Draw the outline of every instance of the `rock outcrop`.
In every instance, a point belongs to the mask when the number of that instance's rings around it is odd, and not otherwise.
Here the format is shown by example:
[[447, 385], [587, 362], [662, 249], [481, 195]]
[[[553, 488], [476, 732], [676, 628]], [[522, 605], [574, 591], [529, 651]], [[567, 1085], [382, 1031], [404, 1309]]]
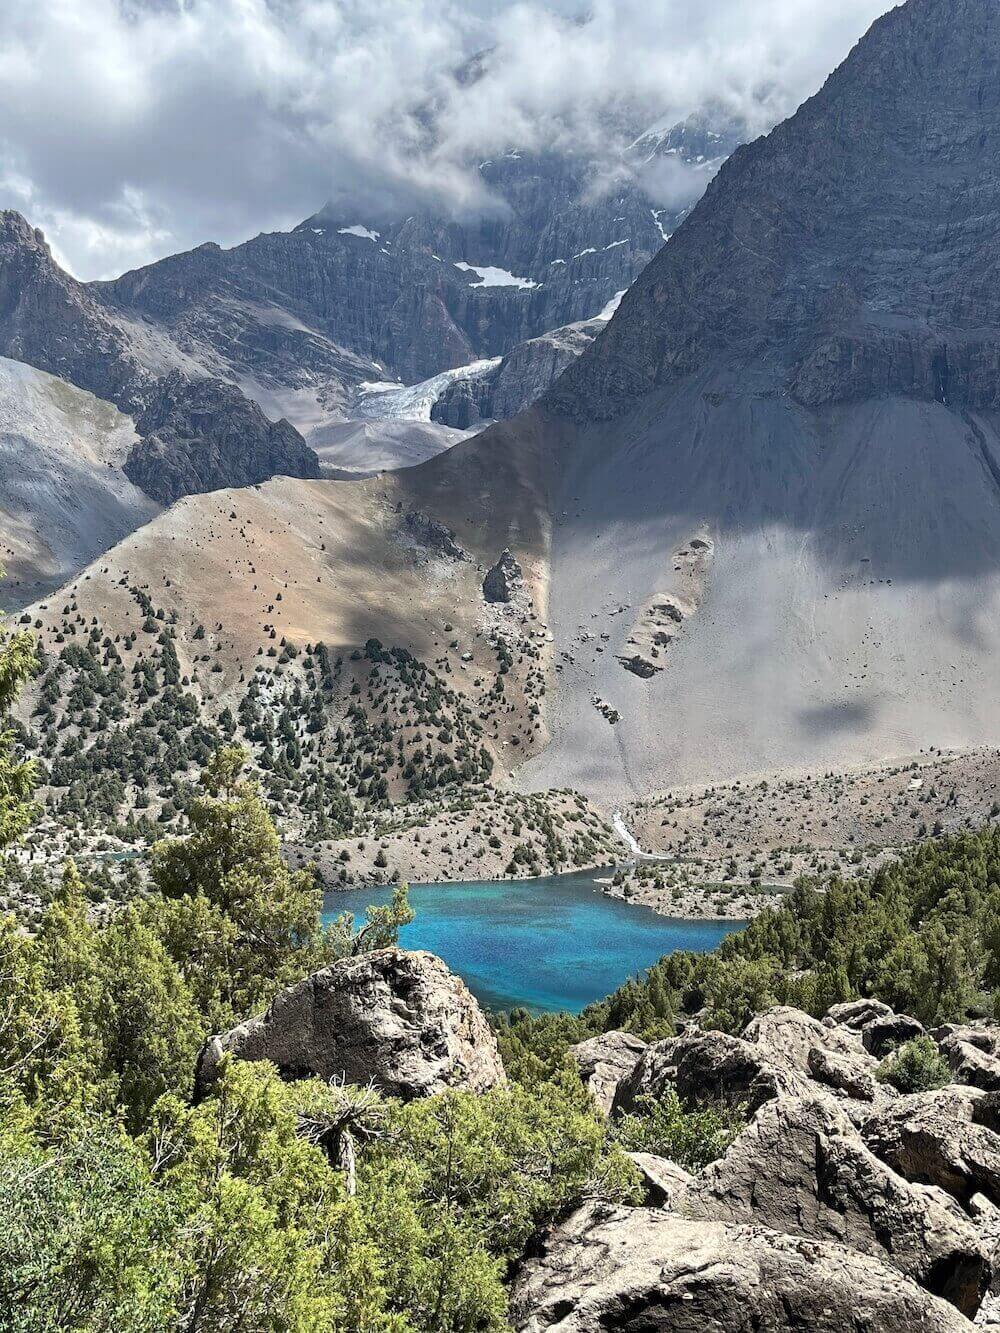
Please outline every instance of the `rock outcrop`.
[[1000, 1030], [994, 1026], [973, 1027], [957, 1025], [947, 1025], [934, 1033], [940, 1049], [949, 1064], [956, 1082], [971, 1085], [990, 1092], [1000, 1091]]
[[199, 1056], [195, 1090], [202, 1096], [215, 1082], [221, 1057], [271, 1061], [286, 1079], [313, 1076], [375, 1086], [387, 1095], [408, 1100], [458, 1088], [481, 1093], [506, 1082], [493, 1032], [464, 983], [433, 954], [390, 948], [342, 960], [281, 992], [263, 1015], [248, 1020], [224, 1034], [210, 1038]]
[[683, 1194], [693, 1181], [691, 1174], [671, 1160], [651, 1153], [630, 1151], [625, 1154], [640, 1173], [646, 1192], [646, 1200], [649, 1205], [657, 1207], [669, 1207], [673, 1199]]
[[1000, 1206], [1000, 1142], [993, 1108], [977, 1089], [952, 1085], [938, 1090], [908, 1095], [871, 1116], [862, 1127], [863, 1137], [873, 1152], [907, 1180], [938, 1186], [967, 1208], [976, 1193]]
[[32, 227], [19, 213], [9, 209], [0, 213], [0, 354], [56, 375], [129, 413], [135, 410], [151, 377], [145, 372], [134, 355], [121, 328], [88, 289], [58, 267], [41, 231]]
[[685, 1216], [765, 1226], [777, 1231], [836, 1243], [883, 1260], [969, 1315], [975, 1314], [991, 1278], [991, 1265], [972, 1224], [940, 1192], [904, 1179], [873, 1154], [846, 1116], [829, 1098], [821, 1094], [802, 1097], [782, 1097], [764, 1106], [721, 1159], [707, 1167], [692, 1185], [672, 1198], [672, 1209]]
[[489, 603], [509, 603], [523, 587], [523, 574], [519, 563], [509, 548], [505, 548], [497, 561], [488, 571], [484, 578], [482, 586], [484, 599]]
[[570, 1047], [569, 1054], [578, 1066], [582, 1082], [591, 1093], [599, 1108], [606, 1114], [610, 1113], [618, 1084], [632, 1072], [647, 1047], [646, 1043], [631, 1033], [623, 1031], [609, 1031]]
[[[1000, 1093], [973, 1085], [985, 1078], [982, 1061], [993, 1060], [998, 1030], [991, 1024], [940, 1027], [930, 1034], [943, 1052], [951, 1052], [958, 1075], [969, 1081], [906, 1096], [878, 1076], [879, 1059], [924, 1030], [916, 1020], [877, 1001], [863, 1000], [832, 1007], [821, 1021], [783, 1005], [753, 1017], [740, 1037], [694, 1029], [646, 1048], [615, 1089], [612, 1117], [636, 1109], [641, 1100], [675, 1092], [686, 1109], [723, 1104], [751, 1117], [720, 1158], [692, 1176], [665, 1159], [640, 1153], [630, 1154], [644, 1179], [648, 1204], [694, 1227], [750, 1228], [757, 1233], [827, 1245], [888, 1270], [988, 1327], [1000, 1314]], [[627, 1267], [633, 1235], [657, 1225], [622, 1214], [608, 1239], [608, 1262], [600, 1261], [599, 1319], [614, 1323], [633, 1290], [633, 1271], [615, 1272], [614, 1255]], [[590, 1319], [585, 1273], [570, 1266], [563, 1319]], [[887, 1327], [860, 1296], [844, 1308], [866, 1330]], [[543, 1293], [555, 1270], [536, 1289], [524, 1278], [524, 1289]], [[600, 1049], [597, 1039], [581, 1046], [595, 1057]], [[680, 1328], [717, 1327], [696, 1322]], [[542, 1318], [539, 1307], [523, 1316]], [[768, 1322], [760, 1327], [798, 1327]]]
[[[741, 1037], [759, 1049], [773, 1064], [800, 1079], [804, 1077], [823, 1086], [842, 1100], [866, 1104], [895, 1097], [894, 1089], [876, 1081], [877, 1060], [867, 1049], [863, 1032], [839, 1025], [822, 1023], [793, 1008], [781, 1006], [758, 1015], [749, 1022]], [[849, 1115], [867, 1115], [867, 1106], [854, 1110], [848, 1106]]]
[[404, 517], [404, 527], [407, 533], [415, 542], [436, 554], [455, 560], [467, 560], [468, 556], [462, 547], [458, 544], [455, 532], [443, 524], [418, 511], [411, 510]]
[[754, 1112], [765, 1103], [780, 1095], [793, 1095], [805, 1090], [805, 1081], [789, 1069], [778, 1065], [752, 1043], [723, 1033], [695, 1031], [654, 1044], [645, 1050], [632, 1072], [619, 1083], [614, 1097], [613, 1114], [618, 1115], [634, 1110], [644, 1097], [656, 1099], [672, 1088], [686, 1108], [694, 1109], [706, 1103], [722, 1103]]
[[511, 1302], [512, 1323], [518, 1333], [604, 1333], [654, 1330], [658, 1333], [780, 1333], [784, 1330], [810, 1330], [814, 1333], [972, 1333], [973, 1324], [951, 1305], [925, 1291], [880, 1259], [833, 1244], [784, 1235], [763, 1228], [690, 1220], [655, 1210], [609, 1208], [593, 1203], [577, 1211], [546, 1237], [541, 1253], [528, 1261], [515, 1282]]
[[226, 487], [258, 484], [277, 474], [313, 479], [320, 475], [319, 460], [297, 432], [285, 419], [274, 423], [234, 385], [218, 379], [188, 379], [177, 370], [159, 382], [144, 410], [136, 418], [141, 437], [130, 453], [123, 470], [131, 481], [159, 502], [167, 505], [180, 497]]

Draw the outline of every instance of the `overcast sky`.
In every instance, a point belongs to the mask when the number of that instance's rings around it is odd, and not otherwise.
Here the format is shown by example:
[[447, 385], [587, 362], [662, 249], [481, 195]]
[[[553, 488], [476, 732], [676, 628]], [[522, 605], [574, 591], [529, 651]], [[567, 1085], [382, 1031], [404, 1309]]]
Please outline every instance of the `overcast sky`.
[[[0, 206], [15, 207], [44, 229], [60, 260], [81, 278], [105, 277], [209, 239], [228, 246], [264, 230], [294, 225], [333, 197], [365, 216], [428, 204], [457, 211], [485, 206], [471, 162], [506, 148], [539, 146], [567, 136], [598, 147], [612, 123], [676, 119], [711, 101], [747, 115], [763, 131], [817, 89], [875, 17], [893, 6], [885, 0], [595, 0], [585, 5], [564, 0], [137, 0], [0, 0]], [[466, 59], [480, 51], [490, 51], [484, 76], [471, 83], [455, 76]], [[437, 127], [432, 146], [425, 131], [429, 117]]]

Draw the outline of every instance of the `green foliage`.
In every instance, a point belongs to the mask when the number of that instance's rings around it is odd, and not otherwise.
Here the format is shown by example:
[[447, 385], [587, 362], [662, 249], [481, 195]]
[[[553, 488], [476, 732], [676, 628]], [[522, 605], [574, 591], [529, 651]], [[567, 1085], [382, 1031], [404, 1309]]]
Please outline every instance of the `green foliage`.
[[745, 1122], [746, 1118], [725, 1107], [707, 1107], [691, 1112], [685, 1112], [675, 1091], [671, 1089], [660, 1098], [643, 1097], [636, 1109], [619, 1120], [615, 1128], [616, 1141], [627, 1151], [644, 1152], [667, 1158], [693, 1172], [697, 1171], [723, 1155]]
[[152, 1186], [148, 1156], [141, 1147], [106, 1123], [96, 1123], [47, 1151], [25, 1133], [0, 1132], [0, 1185], [4, 1222], [0, 1232], [0, 1326], [8, 1333], [57, 1333], [65, 1329], [127, 1330], [131, 1333], [156, 1333], [170, 1326], [169, 1280], [173, 1258], [168, 1243], [172, 1232], [169, 1201]]
[[533, 1014], [521, 1007], [495, 1017], [496, 1034], [504, 1067], [509, 1076], [525, 1086], [532, 1087], [555, 1074], [562, 1065], [568, 1048], [594, 1034], [594, 1029], [581, 1017], [565, 1013]]
[[355, 922], [352, 913], [344, 913], [338, 918], [335, 928], [349, 943], [351, 953], [355, 955], [393, 946], [397, 943], [399, 930], [413, 921], [414, 913], [409, 903], [408, 887], [405, 883], [395, 886], [390, 903], [383, 906], [372, 905], [367, 908], [365, 923], [355, 932]]
[[5, 1225], [0, 1236], [0, 1307], [5, 1331], [48, 1333], [71, 1328], [157, 1333], [168, 1328], [234, 1333], [238, 1330], [315, 1333], [349, 1325], [349, 1311], [369, 1307], [365, 1328], [390, 1330], [398, 1323], [384, 1313], [378, 1259], [364, 1234], [355, 1238], [339, 1178], [320, 1151], [298, 1135], [295, 1096], [267, 1066], [237, 1065], [224, 1072], [217, 1097], [194, 1109], [175, 1097], [164, 1098], [154, 1111], [146, 1138], [136, 1142], [97, 1120], [55, 1147], [43, 1148], [25, 1132], [0, 1137], [0, 1183], [5, 1205]]
[[[6, 848], [24, 832], [34, 818], [35, 808], [31, 800], [34, 783], [34, 767], [30, 761], [16, 761], [12, 756], [13, 736], [11, 730], [0, 727], [0, 851]], [[7, 717], [21, 687], [38, 665], [32, 637], [22, 631], [0, 637], [0, 724]]]
[[593, 1193], [617, 1200], [639, 1201], [638, 1181], [633, 1168], [611, 1142], [573, 1070], [568, 1070], [530, 1091], [516, 1084], [481, 1095], [451, 1093], [393, 1109], [387, 1132], [361, 1159], [358, 1172], [358, 1204], [384, 1249], [387, 1288], [394, 1303], [419, 1329], [505, 1328], [502, 1278], [510, 1261], [520, 1254], [535, 1229]]
[[315, 969], [345, 950], [340, 934], [328, 935], [321, 930], [322, 893], [309, 871], [290, 871], [284, 863], [277, 834], [255, 784], [241, 777], [248, 756], [241, 747], [224, 747], [211, 759], [201, 778], [203, 794], [193, 799], [187, 812], [190, 831], [186, 837], [167, 839], [153, 848], [151, 878], [162, 899], [151, 900], [144, 917], [163, 941], [196, 996], [200, 1008], [216, 1027], [228, 1025], [263, 1005], [275, 988]]
[[214, 1095], [194, 1108], [176, 1094], [158, 1101], [141, 1136], [131, 1140], [102, 1116], [86, 1118], [56, 1145], [42, 1143], [23, 1116], [13, 1114], [0, 1141], [0, 1180], [6, 1223], [0, 1238], [0, 1327], [23, 1333], [46, 1333], [67, 1328], [147, 1330], [180, 1329], [317, 1333], [335, 1328], [391, 1333], [506, 1329], [505, 1274], [536, 1228], [592, 1194], [638, 1202], [638, 1177], [594, 1114], [577, 1078], [568, 1071], [534, 1092], [515, 1086], [480, 1096], [452, 1093], [411, 1104], [377, 1103], [378, 1133], [358, 1133], [357, 1196], [351, 1197], [326, 1130], [342, 1123], [345, 1104], [358, 1109], [358, 1095], [314, 1081], [285, 1085], [268, 1065], [233, 1062], [224, 1067]]
[[931, 1038], [927, 1036], [918, 1036], [905, 1043], [880, 1062], [876, 1072], [877, 1079], [893, 1086], [903, 1093], [930, 1091], [942, 1087], [951, 1081], [950, 1068]]

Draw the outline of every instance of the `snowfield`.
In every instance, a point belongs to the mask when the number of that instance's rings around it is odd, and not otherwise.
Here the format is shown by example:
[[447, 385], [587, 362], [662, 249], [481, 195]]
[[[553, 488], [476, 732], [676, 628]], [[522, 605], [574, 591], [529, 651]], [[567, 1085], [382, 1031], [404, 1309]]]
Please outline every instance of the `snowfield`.
[[477, 274], [481, 281], [471, 284], [477, 287], [514, 287], [522, 289], [532, 289], [541, 285], [529, 279], [517, 276], [501, 268], [490, 266], [475, 266], [461, 261], [455, 263], [454, 267], [464, 272], [471, 272]]

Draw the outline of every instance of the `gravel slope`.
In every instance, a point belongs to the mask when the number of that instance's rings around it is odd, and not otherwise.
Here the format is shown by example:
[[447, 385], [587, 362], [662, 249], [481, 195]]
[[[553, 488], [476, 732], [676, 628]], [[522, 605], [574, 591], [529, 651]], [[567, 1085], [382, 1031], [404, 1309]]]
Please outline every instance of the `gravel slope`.
[[127, 480], [120, 467], [136, 437], [131, 420], [109, 404], [57, 378], [16, 361], [0, 357], [0, 556], [9, 576], [0, 586], [0, 606], [21, 606], [76, 574], [81, 568], [159, 512], [159, 506]]

